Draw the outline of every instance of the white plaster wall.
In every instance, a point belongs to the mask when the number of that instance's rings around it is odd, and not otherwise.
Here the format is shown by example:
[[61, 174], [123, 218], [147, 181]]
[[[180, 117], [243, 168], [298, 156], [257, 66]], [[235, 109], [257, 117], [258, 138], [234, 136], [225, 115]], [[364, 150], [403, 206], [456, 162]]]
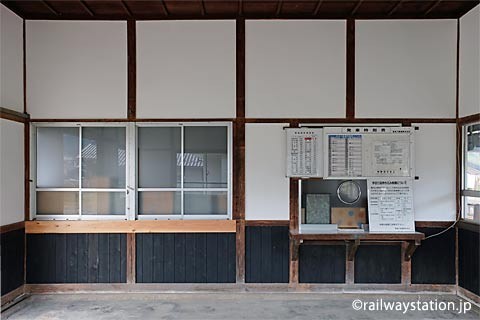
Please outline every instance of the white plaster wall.
[[294, 20], [284, 21], [248, 20], [246, 24], [246, 117], [253, 118], [306, 118], [310, 117], [325, 118], [345, 118], [346, 82], [346, 21]]
[[414, 199], [415, 221], [454, 221], [456, 216], [456, 124], [411, 124], [420, 128], [415, 133], [415, 155], [416, 175], [420, 179], [414, 181]]
[[142, 118], [235, 118], [236, 108], [236, 41], [235, 20], [228, 21], [143, 21], [137, 23], [137, 117]]
[[459, 72], [459, 116], [462, 117], [478, 113], [480, 113], [480, 6], [478, 6], [460, 18], [460, 54], [459, 61], [460, 65]]
[[456, 102], [456, 20], [380, 20], [376, 21], [356, 21], [355, 99], [356, 117], [363, 118], [455, 118]]
[[27, 21], [26, 27], [27, 83], [27, 108], [32, 118], [126, 118], [127, 108], [127, 45], [126, 22], [110, 21]]
[[0, 92], [0, 106], [6, 108], [21, 112], [24, 112], [23, 81], [23, 20], [18, 16], [4, 6], [0, 5]]
[[245, 220], [289, 220], [289, 180], [286, 176], [285, 160], [286, 154], [286, 138], [283, 128], [289, 124], [246, 124], [245, 141], [245, 179], [246, 205]]
[[18, 222], [24, 220], [24, 124], [3, 119], [0, 119], [0, 225], [6, 225]]

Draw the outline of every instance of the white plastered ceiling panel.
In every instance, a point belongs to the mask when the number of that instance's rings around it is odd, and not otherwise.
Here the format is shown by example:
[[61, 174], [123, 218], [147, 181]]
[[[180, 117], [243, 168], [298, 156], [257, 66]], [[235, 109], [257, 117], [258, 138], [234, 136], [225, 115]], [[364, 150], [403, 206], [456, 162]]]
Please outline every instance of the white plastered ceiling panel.
[[478, 6], [460, 18], [460, 31], [459, 86], [459, 116], [463, 117], [478, 113], [480, 113], [480, 6]]
[[0, 92], [0, 106], [14, 110], [22, 113], [24, 108], [23, 85], [23, 20], [4, 6], [0, 5]]
[[151, 21], [137, 22], [137, 117], [142, 118], [235, 118], [236, 109], [236, 40], [235, 21]]
[[27, 110], [33, 118], [125, 118], [127, 107], [127, 45], [126, 22], [110, 21], [27, 21], [26, 27], [27, 83]]
[[356, 50], [355, 65], [355, 101], [356, 117], [361, 118], [455, 118], [456, 92], [456, 20], [380, 20], [378, 21], [356, 21], [355, 46]]
[[419, 130], [415, 132], [415, 167], [416, 175], [420, 179], [414, 181], [414, 199], [415, 221], [454, 221], [456, 217], [456, 124], [412, 124], [412, 126], [418, 126]]
[[246, 124], [245, 137], [245, 190], [246, 196], [245, 211], [245, 220], [289, 220], [289, 180], [286, 176], [285, 160], [286, 154], [286, 140], [283, 128], [289, 124]]
[[18, 222], [24, 220], [24, 124], [3, 119], [0, 119], [0, 225], [6, 225]]
[[245, 60], [246, 76], [246, 118], [345, 118], [346, 54], [346, 21], [293, 20], [285, 21], [248, 20], [246, 24], [246, 56]]

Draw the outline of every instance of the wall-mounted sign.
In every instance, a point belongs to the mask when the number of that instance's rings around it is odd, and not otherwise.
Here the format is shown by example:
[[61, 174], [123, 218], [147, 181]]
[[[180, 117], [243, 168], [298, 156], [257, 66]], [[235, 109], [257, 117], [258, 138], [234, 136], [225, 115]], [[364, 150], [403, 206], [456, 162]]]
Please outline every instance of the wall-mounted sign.
[[322, 177], [323, 175], [322, 147], [323, 133], [323, 129], [299, 128], [293, 128], [289, 129], [286, 129], [287, 143], [287, 171], [286, 175], [289, 177]]

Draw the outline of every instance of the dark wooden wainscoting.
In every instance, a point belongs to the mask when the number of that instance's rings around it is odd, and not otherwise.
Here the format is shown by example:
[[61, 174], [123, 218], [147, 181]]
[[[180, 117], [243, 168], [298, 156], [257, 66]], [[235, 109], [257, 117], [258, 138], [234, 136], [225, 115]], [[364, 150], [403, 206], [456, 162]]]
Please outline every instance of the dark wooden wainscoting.
[[346, 247], [343, 245], [300, 245], [299, 260], [299, 283], [345, 283], [346, 261]]
[[61, 283], [126, 283], [126, 234], [106, 234], [99, 233], [95, 234], [27, 234], [27, 283], [32, 284]]
[[458, 229], [459, 267], [458, 273], [459, 275], [459, 286], [467, 290], [476, 294], [477, 296], [480, 295], [480, 282], [479, 280], [480, 266], [479, 262], [480, 258], [479, 254], [480, 252], [480, 226], [476, 226], [469, 230], [461, 228]]
[[360, 245], [356, 253], [354, 275], [355, 283], [401, 283], [401, 245]]
[[288, 226], [247, 226], [245, 238], [246, 258], [246, 283], [289, 283], [289, 230]]
[[25, 229], [24, 228], [6, 232], [1, 234], [1, 289], [1, 294], [2, 296], [16, 289], [24, 284], [24, 263], [25, 241]]
[[[453, 228], [437, 236], [424, 240], [416, 250], [412, 258], [411, 267], [411, 280], [412, 284], [455, 284], [455, 229]], [[417, 228], [417, 231], [424, 233], [426, 237], [443, 231], [446, 228]]]
[[136, 238], [136, 283], [234, 283], [236, 279], [236, 242], [235, 233], [154, 233], [137, 233]]

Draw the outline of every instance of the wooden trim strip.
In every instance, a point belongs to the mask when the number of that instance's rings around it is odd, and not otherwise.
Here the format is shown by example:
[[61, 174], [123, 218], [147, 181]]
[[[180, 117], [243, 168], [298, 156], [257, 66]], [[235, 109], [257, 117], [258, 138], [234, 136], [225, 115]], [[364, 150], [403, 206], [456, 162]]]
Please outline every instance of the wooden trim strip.
[[476, 114], [471, 115], [460, 118], [458, 120], [459, 125], [464, 125], [474, 123], [480, 121], [480, 113], [476, 113]]
[[133, 233], [128, 233], [126, 237], [127, 249], [127, 257], [126, 277], [127, 283], [131, 284], [136, 282], [136, 235]]
[[449, 285], [413, 284], [409, 285], [399, 284], [314, 284], [298, 283], [294, 285], [290, 284], [282, 284], [254, 283], [242, 284], [237, 283], [227, 284], [184, 284], [180, 283], [174, 284], [128, 284], [124, 283], [118, 284], [101, 284], [92, 283], [88, 284], [25, 284], [25, 292], [33, 294], [64, 293], [97, 292], [95, 291], [110, 292], [156, 292], [160, 293], [165, 292], [261, 292], [269, 293], [274, 292], [304, 292], [347, 293], [345, 292], [360, 294], [390, 292], [432, 292], [455, 293], [457, 289], [455, 285]]
[[[346, 31], [346, 119], [355, 119], [355, 19], [348, 19], [346, 25], [347, 30]], [[359, 8], [356, 6], [355, 10]], [[357, 4], [360, 5], [361, 1]]]
[[457, 295], [459, 296], [470, 300], [477, 304], [480, 304], [480, 296], [479, 296], [472, 292], [462, 287], [458, 286], [457, 289]]
[[30, 124], [25, 122], [24, 129], [24, 220], [26, 221], [30, 220], [30, 162]]
[[480, 224], [475, 223], [473, 222], [469, 222], [465, 220], [460, 220], [457, 225], [458, 228], [461, 229], [468, 230], [473, 232], [480, 233]]
[[1, 234], [17, 230], [25, 228], [25, 221], [21, 221], [19, 222], [18, 222], [6, 225], [0, 226], [0, 234]]
[[127, 113], [127, 117], [130, 121], [136, 118], [136, 20], [127, 20], [127, 41], [128, 63], [128, 94]]
[[25, 222], [26, 234], [33, 234], [58, 233], [236, 233], [236, 220], [146, 220], [124, 221], [97, 221], [29, 221]]
[[338, 123], [342, 124], [346, 124], [353, 123], [351, 124], [377, 123], [381, 124], [383, 123], [387, 124], [396, 123], [406, 124], [410, 125], [412, 123], [456, 123], [458, 119], [454, 118], [354, 118], [350, 119], [344, 118], [246, 118], [245, 121], [247, 123], [281, 123], [290, 122], [303, 123], [334, 124]]
[[25, 113], [20, 112], [10, 109], [2, 107], [0, 107], [0, 118], [4, 119], [18, 122], [23, 123], [25, 123], [29, 121], [29, 115]]
[[1, 303], [2, 311], [4, 311], [3, 307], [14, 302], [20, 298], [21, 296], [25, 295], [25, 285], [22, 285], [17, 288], [1, 296]]
[[249, 221], [245, 221], [246, 226], [289, 226], [290, 222], [289, 220], [247, 220]]
[[447, 228], [451, 226], [451, 225], [455, 223], [455, 221], [415, 221], [415, 227], [418, 228]]

